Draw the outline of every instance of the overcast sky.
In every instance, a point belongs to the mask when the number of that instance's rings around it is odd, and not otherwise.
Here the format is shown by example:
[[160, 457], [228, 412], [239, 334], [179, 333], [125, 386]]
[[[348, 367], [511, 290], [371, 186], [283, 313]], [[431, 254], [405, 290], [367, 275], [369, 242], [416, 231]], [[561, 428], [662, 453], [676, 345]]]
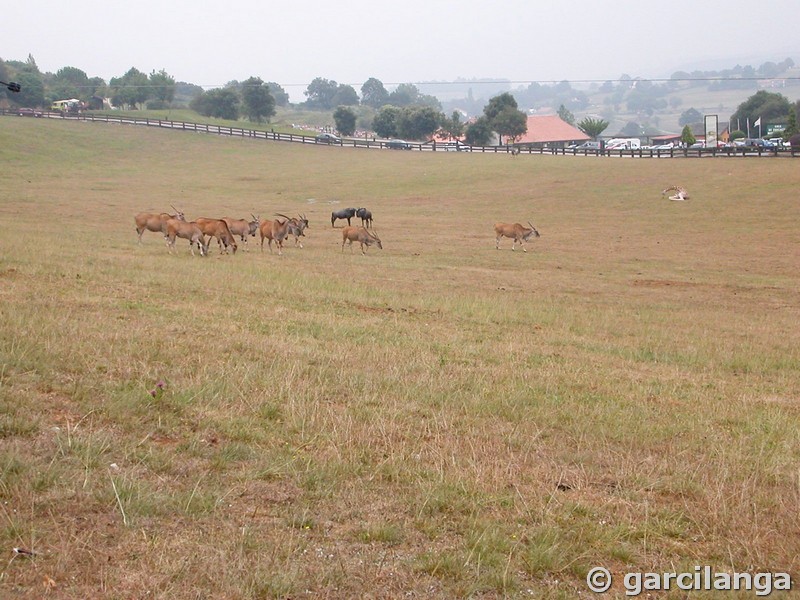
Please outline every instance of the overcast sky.
[[108, 81], [134, 67], [147, 74], [163, 69], [177, 80], [212, 87], [254, 76], [281, 84], [296, 102], [302, 100], [308, 82], [317, 77], [352, 85], [358, 91], [365, 80], [374, 76], [385, 84], [479, 78], [503, 78], [518, 82], [617, 79], [621, 74], [651, 78], [667, 77], [677, 69], [721, 68], [793, 58], [800, 65], [800, 46], [796, 30], [800, 9], [799, 0], [771, 0], [757, 4], [749, 0], [666, 0], [662, 1], [592, 0], [403, 0], [395, 3], [376, 0], [309, 0], [273, 2], [254, 0], [224, 3], [201, 0], [138, 0], [128, 3], [84, 0], [35, 5], [17, 0], [2, 9], [4, 30], [0, 39], [0, 59], [25, 60], [31, 53], [42, 71], [54, 72], [67, 65]]

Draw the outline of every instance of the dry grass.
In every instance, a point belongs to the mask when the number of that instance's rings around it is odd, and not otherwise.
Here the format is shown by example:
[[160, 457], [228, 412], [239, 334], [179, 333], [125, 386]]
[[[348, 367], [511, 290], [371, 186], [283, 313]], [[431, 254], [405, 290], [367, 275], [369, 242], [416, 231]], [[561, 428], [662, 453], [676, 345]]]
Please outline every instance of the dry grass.
[[[652, 160], [435, 154], [320, 148], [103, 125], [6, 118], [0, 130], [0, 483], [0, 596], [69, 598], [572, 597], [586, 589], [582, 577], [595, 564], [620, 572], [708, 564], [722, 569], [798, 571], [800, 353], [797, 164], [791, 159]], [[137, 248], [132, 215], [172, 204], [191, 217], [305, 212], [312, 221], [304, 249], [287, 248], [283, 257], [251, 251], [200, 260], [183, 251], [171, 257], [155, 233]], [[385, 249], [342, 254], [340, 231], [328, 224], [331, 209], [367, 205]], [[494, 249], [492, 222], [530, 219], [543, 234], [525, 253]], [[660, 189], [674, 183], [688, 187], [693, 199], [682, 204], [660, 199]], [[34, 550], [35, 558], [13, 556], [13, 546]]]

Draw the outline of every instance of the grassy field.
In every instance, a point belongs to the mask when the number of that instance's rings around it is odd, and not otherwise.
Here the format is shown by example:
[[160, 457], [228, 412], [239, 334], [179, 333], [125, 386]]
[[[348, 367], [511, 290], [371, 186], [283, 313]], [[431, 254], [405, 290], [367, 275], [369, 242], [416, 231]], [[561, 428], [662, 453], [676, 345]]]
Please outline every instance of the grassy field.
[[[121, 126], [11, 118], [0, 120], [0, 554], [0, 596], [23, 598], [411, 598], [577, 597], [590, 595], [583, 580], [591, 566], [607, 566], [619, 581], [626, 571], [681, 571], [707, 564], [720, 571], [785, 571], [800, 576], [800, 300], [799, 163], [789, 158], [661, 160], [401, 152], [315, 147]], [[170, 210], [171, 204], [192, 218], [306, 213], [312, 223], [303, 249], [288, 246], [282, 256], [258, 251], [258, 240], [231, 256], [191, 257], [184, 241], [171, 256], [155, 232], [136, 245], [135, 212]], [[341, 251], [341, 222], [331, 229], [330, 211], [347, 206], [369, 206], [384, 250]], [[534, 223], [542, 235], [523, 252], [495, 248], [492, 224], [501, 220]], [[660, 190], [673, 183], [687, 187], [692, 199], [683, 203], [661, 199]]]

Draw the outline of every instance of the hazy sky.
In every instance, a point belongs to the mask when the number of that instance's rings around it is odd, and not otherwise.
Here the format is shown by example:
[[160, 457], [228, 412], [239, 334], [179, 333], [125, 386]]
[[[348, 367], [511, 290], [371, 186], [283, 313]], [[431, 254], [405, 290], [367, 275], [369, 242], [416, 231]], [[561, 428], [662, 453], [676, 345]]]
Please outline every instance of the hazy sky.
[[146, 73], [163, 69], [177, 80], [212, 87], [254, 76], [283, 85], [294, 101], [302, 100], [307, 84], [317, 76], [352, 85], [357, 90], [371, 76], [387, 85], [406, 82], [441, 81], [480, 77], [528, 81], [616, 79], [621, 75], [662, 78], [679, 69], [720, 68], [792, 58], [800, 64], [800, 48], [796, 28], [800, 10], [799, 0], [772, 0], [760, 3], [742, 0], [664, 0], [660, 2], [616, 0], [495, 0], [403, 0], [398, 2], [314, 0], [285, 1], [243, 0], [229, 4], [199, 0], [138, 0], [129, 3], [83, 0], [76, 2], [45, 3], [35, 10], [30, 3], [15, 1], [3, 9], [4, 30], [0, 39], [0, 59], [25, 60], [31, 53], [42, 71], [54, 72], [67, 65], [108, 81], [134, 67]]

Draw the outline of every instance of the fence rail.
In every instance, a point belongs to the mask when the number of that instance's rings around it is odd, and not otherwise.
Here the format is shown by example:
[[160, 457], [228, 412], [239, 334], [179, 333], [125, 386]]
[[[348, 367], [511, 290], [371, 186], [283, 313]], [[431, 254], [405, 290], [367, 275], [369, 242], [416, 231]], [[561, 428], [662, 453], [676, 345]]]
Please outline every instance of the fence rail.
[[[332, 145], [346, 147], [373, 149], [392, 149], [387, 140], [345, 138], [333, 143], [319, 140], [314, 136], [282, 133], [270, 131], [188, 122], [87, 113], [76, 114], [48, 111], [32, 111], [28, 108], [24, 113], [18, 109], [0, 109], [0, 116], [16, 116], [126, 124], [246, 138], [327, 146]], [[641, 158], [762, 157], [795, 157], [800, 155], [800, 148], [727, 147], [720, 148], [624, 149], [615, 150], [575, 149], [552, 147], [522, 147], [503, 145], [499, 146], [468, 146], [460, 151], [474, 153], [592, 156]], [[454, 151], [453, 144], [409, 142], [406, 149], [414, 151]]]

